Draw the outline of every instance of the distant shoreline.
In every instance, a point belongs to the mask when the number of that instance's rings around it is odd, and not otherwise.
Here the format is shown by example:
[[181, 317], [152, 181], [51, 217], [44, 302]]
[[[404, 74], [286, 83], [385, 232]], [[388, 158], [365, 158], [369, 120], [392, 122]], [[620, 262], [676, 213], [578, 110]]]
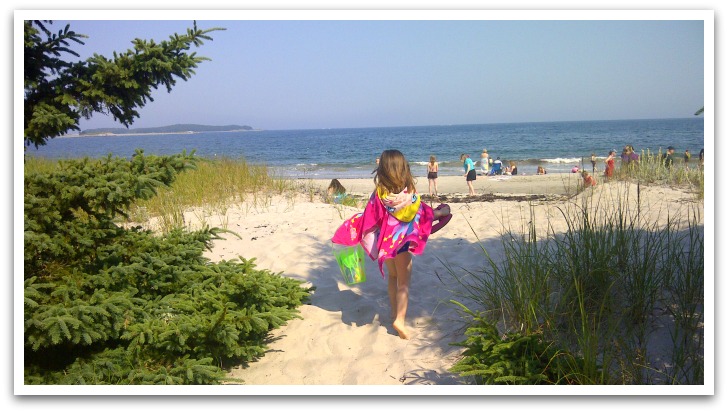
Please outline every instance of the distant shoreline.
[[106, 132], [95, 134], [84, 134], [68, 135], [64, 137], [71, 138], [100, 137], [134, 136], [163, 135], [183, 135], [219, 132], [221, 133], [236, 132], [254, 132], [263, 131], [263, 129], [238, 129], [234, 130], [214, 131], [191, 131], [169, 132], [141, 132], [119, 133]]

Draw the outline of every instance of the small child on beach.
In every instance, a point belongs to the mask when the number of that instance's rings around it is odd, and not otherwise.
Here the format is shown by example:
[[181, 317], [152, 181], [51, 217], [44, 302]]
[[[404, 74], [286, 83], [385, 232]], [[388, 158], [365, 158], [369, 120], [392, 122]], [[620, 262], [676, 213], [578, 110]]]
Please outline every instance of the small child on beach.
[[434, 209], [422, 202], [416, 191], [413, 177], [404, 155], [399, 150], [385, 150], [380, 157], [380, 162], [374, 178], [375, 188], [364, 211], [349, 218], [339, 227], [332, 238], [332, 243], [349, 246], [360, 244], [372, 260], [377, 260], [381, 274], [385, 276], [383, 268], [386, 264], [388, 275], [388, 291], [394, 328], [401, 339], [408, 339], [409, 335], [405, 321], [408, 303], [413, 255], [421, 255], [430, 235], [445, 226], [452, 217], [449, 206], [443, 203]]
[[346, 195], [346, 190], [344, 186], [340, 182], [338, 179], [332, 179], [327, 189], [327, 199], [335, 203], [341, 203], [343, 199]]
[[434, 187], [434, 196], [437, 196], [437, 181], [439, 166], [435, 156], [431, 154], [430, 159], [427, 167], [428, 175], [427, 175], [429, 186], [429, 192], [430, 196], [433, 196], [433, 185]]
[[594, 177], [589, 174], [586, 170], [582, 170], [581, 174], [583, 178], [584, 186], [585, 188], [590, 187], [596, 186], [597, 183]]

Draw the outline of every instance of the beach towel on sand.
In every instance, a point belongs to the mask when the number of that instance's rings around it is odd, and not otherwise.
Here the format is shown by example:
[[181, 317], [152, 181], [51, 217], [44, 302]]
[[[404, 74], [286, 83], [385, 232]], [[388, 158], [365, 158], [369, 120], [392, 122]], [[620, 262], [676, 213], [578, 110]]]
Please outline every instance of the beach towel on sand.
[[372, 260], [377, 260], [382, 277], [384, 277], [383, 265], [386, 259], [394, 258], [400, 249], [408, 242], [408, 251], [418, 256], [423, 252], [432, 229], [434, 214], [432, 208], [418, 200], [419, 207], [410, 222], [400, 221], [388, 212], [381, 198], [375, 191], [370, 198], [364, 211], [356, 214], [345, 221], [337, 230], [332, 238], [332, 243], [350, 246], [360, 243]]

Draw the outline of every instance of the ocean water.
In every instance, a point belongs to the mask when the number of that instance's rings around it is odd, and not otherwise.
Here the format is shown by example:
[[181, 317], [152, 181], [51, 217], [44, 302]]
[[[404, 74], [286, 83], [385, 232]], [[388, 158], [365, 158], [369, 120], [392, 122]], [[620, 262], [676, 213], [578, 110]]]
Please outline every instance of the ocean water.
[[591, 169], [590, 158], [593, 152], [601, 162], [613, 148], [619, 154], [625, 145], [630, 144], [638, 151], [663, 152], [669, 146], [674, 146], [679, 157], [688, 148], [695, 159], [704, 145], [704, 122], [702, 117], [679, 119], [513, 123], [462, 125], [298, 130], [282, 130], [90, 137], [61, 137], [49, 140], [48, 144], [37, 149], [28, 147], [25, 155], [58, 159], [65, 158], [116, 156], [129, 158], [137, 147], [147, 154], [165, 155], [194, 150], [197, 156], [207, 158], [226, 157], [269, 166], [274, 174], [285, 177], [326, 178], [370, 178], [377, 157], [386, 149], [397, 149], [403, 152], [416, 176], [426, 176], [426, 165], [431, 155], [435, 155], [440, 164], [440, 176], [463, 174], [460, 154], [468, 153], [475, 162], [479, 161], [481, 152], [485, 147], [492, 158], [500, 157], [503, 162], [516, 161], [520, 174], [535, 174], [538, 165], [543, 165], [549, 173], [567, 172], [576, 164]]

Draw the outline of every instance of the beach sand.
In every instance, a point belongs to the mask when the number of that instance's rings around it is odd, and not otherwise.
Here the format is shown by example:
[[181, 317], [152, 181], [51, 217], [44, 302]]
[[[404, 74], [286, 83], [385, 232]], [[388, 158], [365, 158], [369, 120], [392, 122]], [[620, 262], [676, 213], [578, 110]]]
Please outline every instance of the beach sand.
[[[501, 235], [506, 227], [520, 232], [532, 218], [538, 229], [545, 231], [549, 224], [558, 232], [566, 226], [558, 209], [590, 196], [608, 206], [620, 197], [636, 198], [636, 184], [603, 183], [574, 197], [579, 180], [576, 174], [555, 174], [546, 176], [480, 177], [475, 181], [476, 197], [468, 197], [464, 177], [441, 177], [438, 181], [439, 192], [451, 206], [454, 217], [444, 229], [430, 237], [424, 255], [414, 256], [407, 324], [412, 339], [400, 339], [391, 325], [387, 285], [374, 262], [366, 260], [367, 282], [350, 286], [345, 284], [332, 254], [331, 237], [342, 222], [364, 208], [324, 203], [318, 191], [324, 191], [330, 180], [302, 180], [300, 195], [257, 195], [248, 201], [228, 209], [226, 216], [216, 218], [241, 236], [215, 241], [207, 256], [213, 260], [256, 257], [257, 266], [302, 281], [316, 288], [309, 303], [300, 308], [302, 319], [293, 320], [273, 333], [268, 352], [259, 360], [232, 370], [229, 377], [249, 385], [379, 385], [458, 384], [468, 382], [448, 371], [464, 349], [449, 345], [463, 338], [463, 326], [455, 307], [447, 301], [453, 297], [447, 274], [449, 269], [475, 271], [485, 268], [484, 247], [496, 261], [502, 254]], [[641, 187], [641, 205], [658, 220], [667, 210], [673, 215], [695, 204], [695, 196], [669, 187]], [[367, 198], [373, 188], [372, 179], [341, 179], [349, 193]], [[416, 187], [421, 194], [428, 193], [426, 177], [419, 177]], [[195, 214], [189, 214], [187, 222], [195, 221]], [[206, 223], [217, 226], [213, 216]], [[546, 196], [534, 200], [533, 195]]]

